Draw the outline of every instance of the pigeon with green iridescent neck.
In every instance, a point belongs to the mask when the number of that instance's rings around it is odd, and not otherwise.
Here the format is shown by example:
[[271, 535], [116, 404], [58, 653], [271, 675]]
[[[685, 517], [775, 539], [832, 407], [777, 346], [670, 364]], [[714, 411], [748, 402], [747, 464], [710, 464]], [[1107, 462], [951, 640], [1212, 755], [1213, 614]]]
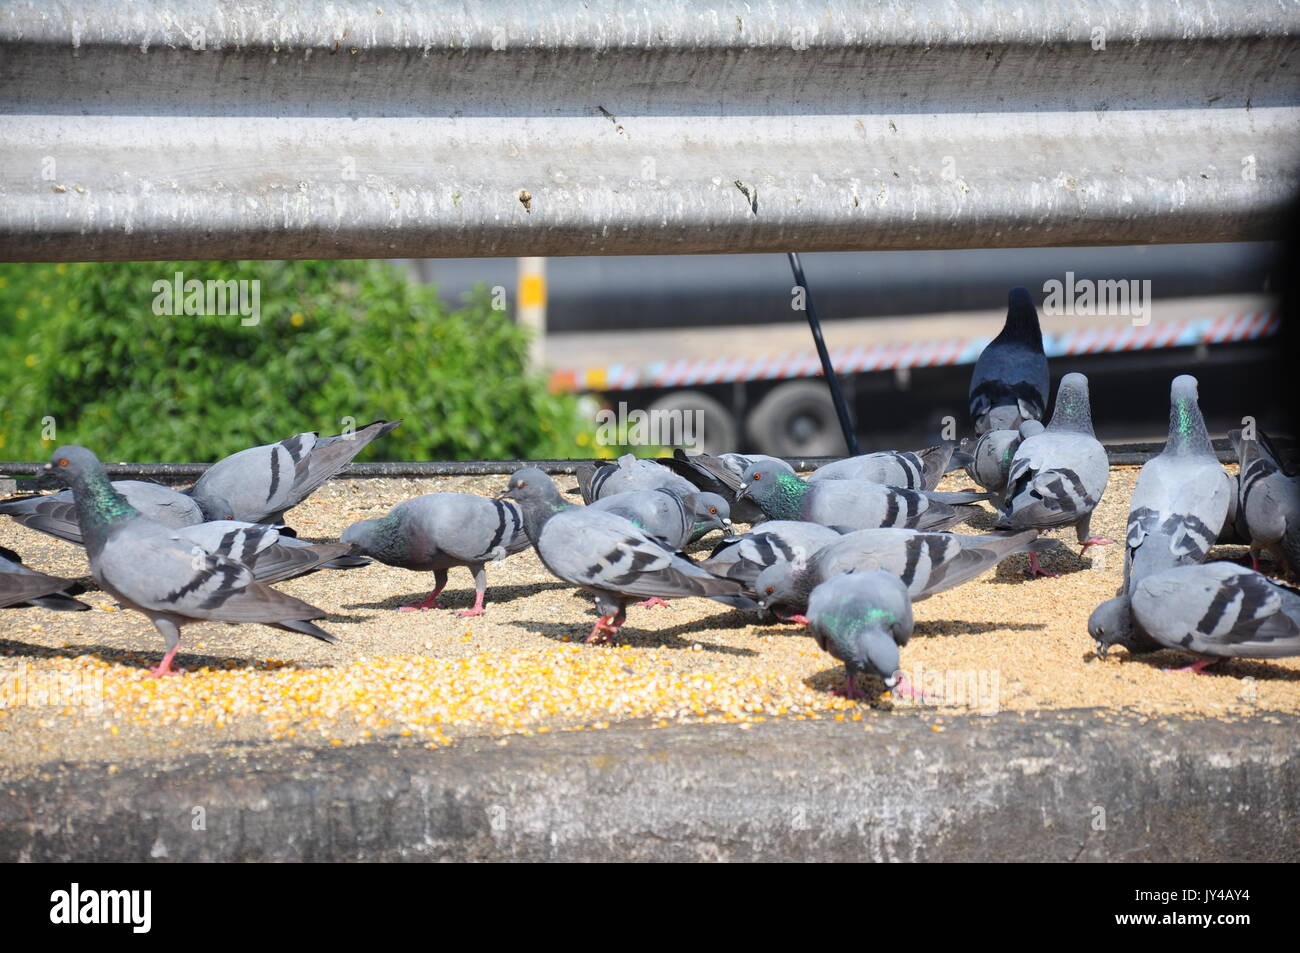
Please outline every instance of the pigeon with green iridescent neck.
[[671, 549], [678, 551], [712, 531], [731, 532], [730, 510], [726, 500], [716, 494], [692, 492], [680, 495], [663, 487], [652, 491], [631, 491], [601, 498], [589, 504], [592, 508], [623, 516]]
[[55, 451], [45, 470], [72, 486], [80, 529], [87, 549], [92, 575], [105, 591], [123, 605], [147, 616], [167, 642], [167, 652], [153, 673], [158, 676], [171, 673], [171, 663], [179, 647], [181, 627], [198, 619], [233, 623], [261, 623], [331, 642], [338, 640], [311, 622], [327, 613], [273, 589], [255, 579], [252, 569], [228, 557], [209, 553], [162, 524], [143, 516], [114, 490], [100, 462], [91, 451], [79, 446], [64, 446]]
[[1136, 654], [1164, 648], [1199, 656], [1186, 670], [1198, 672], [1226, 658], [1272, 659], [1300, 655], [1300, 592], [1276, 583], [1259, 573], [1226, 561], [1182, 566], [1145, 576], [1135, 582], [1130, 595], [1121, 595], [1100, 605], [1089, 619], [1088, 628], [1101, 657], [1118, 644]]
[[626, 454], [615, 461], [604, 460], [579, 466], [575, 471], [583, 501], [589, 504], [595, 500], [631, 491], [643, 491], [665, 488], [682, 495], [694, 492], [697, 488], [689, 481], [652, 460], [641, 460], [630, 454]]
[[714, 576], [666, 547], [624, 517], [588, 506], [582, 507], [567, 504], [547, 474], [536, 468], [523, 468], [512, 475], [502, 495], [517, 502], [522, 509], [525, 529], [545, 567], [559, 579], [593, 593], [600, 616], [586, 640], [593, 643], [609, 641], [624, 623], [627, 605], [638, 597], [653, 601], [692, 596], [708, 598], [736, 608], [755, 609], [755, 602], [743, 594], [743, 584]]
[[744, 472], [738, 493], [741, 498], [752, 499], [771, 520], [803, 520], [848, 530], [891, 527], [940, 530], [959, 524], [984, 511], [974, 503], [989, 498], [987, 493], [944, 493], [909, 490], [858, 480], [826, 480], [816, 483], [808, 483], [800, 479], [789, 465], [779, 460], [753, 462]]
[[807, 479], [809, 483], [827, 480], [858, 480], [913, 490], [934, 490], [944, 474], [968, 462], [968, 454], [958, 451], [955, 442], [946, 443], [916, 451], [877, 451], [837, 460], [817, 468]]
[[654, 458], [654, 462], [685, 478], [701, 491], [715, 493], [727, 500], [733, 521], [749, 524], [764, 522], [766, 517], [752, 501], [737, 499], [736, 494], [745, 468], [753, 462], [779, 459], [765, 455], [744, 455], [736, 453], [725, 453], [714, 455], [703, 453], [689, 455], [678, 447], [671, 458]]
[[0, 545], [0, 608], [25, 604], [60, 611], [87, 611], [90, 606], [72, 597], [71, 593], [82, 591], [80, 585], [74, 580], [50, 576], [30, 569], [24, 565], [20, 556], [12, 550]]
[[1284, 472], [1268, 437], [1255, 428], [1249, 435], [1239, 430], [1230, 431], [1229, 436], [1234, 445], [1240, 466], [1237, 482], [1236, 526], [1249, 543], [1254, 567], [1259, 570], [1258, 552], [1267, 554], [1293, 575], [1300, 571], [1300, 480]]
[[1131, 593], [1136, 582], [1148, 575], [1172, 568], [1202, 562], [1221, 531], [1235, 486], [1215, 456], [1198, 403], [1196, 378], [1183, 374], [1172, 381], [1169, 432], [1165, 448], [1142, 467], [1131, 499], [1125, 544], [1124, 591]]
[[[186, 494], [155, 483], [128, 480], [112, 482], [113, 489], [141, 514], [173, 529], [200, 524], [206, 519], [221, 520], [233, 518], [233, 509], [228, 502], [216, 497], [209, 501], [211, 515], [207, 516], [198, 502]], [[24, 495], [0, 501], [0, 514], [8, 515], [24, 526], [79, 545], [82, 541], [72, 492], [66, 489], [49, 495]]]
[[900, 662], [899, 648], [907, 643], [914, 629], [911, 602], [906, 588], [896, 576], [883, 570], [867, 570], [837, 576], [824, 582], [812, 591], [809, 601], [806, 622], [819, 646], [845, 664], [848, 676], [844, 693], [850, 698], [863, 697], [857, 685], [857, 674], [864, 673], [881, 676], [887, 689], [907, 690], [906, 681], [899, 670]]
[[[1109, 464], [1105, 449], [1094, 436], [1091, 420], [1087, 377], [1071, 372], [1060, 383], [1051, 421], [1043, 432], [1024, 437], [1013, 458], [997, 528], [1015, 530], [1030, 528], [1040, 529], [1073, 526], [1084, 553], [1091, 546], [1114, 543], [1109, 538], [1089, 535], [1091, 516], [1101, 499], [1108, 482]], [[1052, 575], [1042, 570], [1035, 553], [1030, 552], [1031, 574]]]
[[443, 607], [437, 601], [447, 583], [449, 570], [462, 565], [474, 573], [475, 599], [473, 608], [456, 613], [462, 616], [483, 615], [486, 586], [486, 565], [530, 547], [520, 508], [503, 500], [462, 493], [432, 493], [410, 499], [395, 506], [386, 516], [356, 522], [343, 531], [342, 542], [355, 544], [359, 551], [387, 565], [434, 574], [435, 589], [420, 603], [401, 607], [409, 611]]
[[1044, 351], [1038, 316], [1031, 296], [1024, 287], [1015, 287], [1009, 292], [1007, 317], [1002, 331], [983, 350], [973, 369], [969, 395], [969, 411], [976, 435], [999, 429], [1017, 429], [1023, 421], [1042, 418], [1050, 385], [1049, 367]]
[[367, 445], [396, 428], [402, 421], [380, 420], [350, 432], [322, 438], [313, 432], [300, 433], [274, 444], [255, 447], [238, 452], [213, 464], [187, 492], [201, 505], [208, 519], [223, 518], [214, 514], [223, 503], [230, 508], [234, 519], [247, 522], [282, 524], [285, 512], [296, 506], [349, 463]]
[[754, 580], [753, 587], [761, 607], [786, 617], [803, 613], [814, 588], [837, 575], [871, 569], [886, 570], [901, 580], [913, 601], [919, 601], [962, 584], [995, 567], [1000, 561], [1018, 553], [1040, 551], [1060, 545], [1058, 541], [1038, 538], [1037, 531], [1029, 530], [1006, 534], [964, 535], [884, 527], [847, 533], [814, 552], [807, 560], [765, 568]]
[[715, 575], [740, 581], [748, 587], [751, 595], [755, 594], [753, 583], [762, 571], [773, 566], [805, 563], [818, 550], [842, 537], [837, 530], [814, 523], [803, 521], [770, 520], [763, 523], [748, 533], [723, 540], [700, 565]]

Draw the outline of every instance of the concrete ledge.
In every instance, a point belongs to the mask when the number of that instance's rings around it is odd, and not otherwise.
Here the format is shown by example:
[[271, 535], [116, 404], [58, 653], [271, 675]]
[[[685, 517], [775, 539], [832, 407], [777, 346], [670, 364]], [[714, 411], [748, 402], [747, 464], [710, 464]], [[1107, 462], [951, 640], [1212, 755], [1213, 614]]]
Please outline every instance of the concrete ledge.
[[[944, 720], [940, 733], [921, 715], [873, 716], [861, 723], [810, 722], [616, 729], [466, 743], [437, 751], [395, 742], [329, 750], [241, 750], [158, 766], [59, 765], [0, 785], [0, 860], [55, 861], [643, 860], [1282, 861], [1300, 857], [1297, 717], [1242, 721], [1149, 721], [1078, 711]], [[202, 808], [207, 830], [193, 831], [194, 808]]]

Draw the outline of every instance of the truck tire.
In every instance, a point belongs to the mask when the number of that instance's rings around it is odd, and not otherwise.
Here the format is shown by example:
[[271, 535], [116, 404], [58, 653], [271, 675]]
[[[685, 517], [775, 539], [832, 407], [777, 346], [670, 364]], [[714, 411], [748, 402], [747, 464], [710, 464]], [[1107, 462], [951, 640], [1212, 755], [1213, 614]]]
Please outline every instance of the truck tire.
[[825, 383], [820, 380], [802, 380], [782, 384], [771, 390], [754, 408], [747, 418], [747, 430], [750, 440], [758, 452], [790, 457], [835, 455], [847, 452], [832, 399]]
[[738, 428], [731, 412], [718, 401], [703, 392], [690, 390], [682, 390], [669, 393], [655, 400], [648, 409], [653, 413], [659, 411], [689, 411], [699, 413], [693, 428], [697, 443], [687, 449], [698, 450], [713, 454], [736, 451], [738, 444]]

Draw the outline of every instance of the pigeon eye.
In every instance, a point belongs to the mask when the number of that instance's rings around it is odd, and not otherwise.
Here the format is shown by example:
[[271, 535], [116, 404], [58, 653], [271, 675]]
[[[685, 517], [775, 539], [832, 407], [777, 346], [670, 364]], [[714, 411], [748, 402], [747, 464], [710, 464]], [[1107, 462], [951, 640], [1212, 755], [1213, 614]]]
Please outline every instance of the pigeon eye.
[[768, 594], [774, 594], [774, 587], [767, 587], [765, 591], [767, 595]]
[[69, 465], [69, 461], [65, 458], [61, 458], [58, 462], [58, 466], [65, 467]]
[[716, 514], [718, 512], [717, 511], [716, 507], [710, 507], [709, 511], [711, 515], [712, 514]]
[[755, 473], [753, 476], [753, 480], [757, 481], [762, 479], [762, 474], [760, 473]]
[[523, 488], [527, 486], [527, 482], [525, 481], [520, 481], [518, 484], [518, 488]]

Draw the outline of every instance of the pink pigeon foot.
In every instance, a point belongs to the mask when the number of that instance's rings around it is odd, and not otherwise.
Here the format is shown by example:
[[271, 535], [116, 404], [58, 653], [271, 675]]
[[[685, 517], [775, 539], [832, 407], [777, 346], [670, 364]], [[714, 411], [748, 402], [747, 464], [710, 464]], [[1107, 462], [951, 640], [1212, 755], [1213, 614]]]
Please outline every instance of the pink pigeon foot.
[[618, 632], [620, 624], [615, 622], [615, 616], [609, 615], [598, 619], [585, 641], [589, 644], [601, 644], [611, 641], [614, 635]]
[[445, 606], [438, 602], [438, 598], [442, 591], [442, 587], [438, 587], [431, 592], [421, 603], [401, 606], [398, 611], [418, 611], [427, 610], [433, 608], [443, 609]]
[[1041, 576], [1055, 578], [1060, 574], [1043, 569], [1039, 561], [1037, 553], [1031, 551], [1029, 555], [1030, 569], [1028, 573], [1030, 578]]
[[1257, 555], [1254, 551], [1250, 551], [1250, 557], [1253, 571], [1258, 572], [1262, 572], [1262, 565]]
[[1116, 542], [1108, 537], [1100, 536], [1091, 536], [1085, 540], [1081, 544], [1080, 556], [1085, 555], [1087, 550], [1093, 546], [1110, 545]]
[[648, 608], [661, 606], [666, 608], [669, 604], [664, 600], [658, 597], [652, 597], [634, 605]]
[[179, 648], [179, 643], [167, 652], [157, 667], [150, 670], [151, 676], [157, 678], [172, 675], [178, 675], [182, 673], [171, 668], [171, 664], [175, 655]]
[[1203, 674], [1205, 669], [1218, 663], [1221, 659], [1200, 659], [1190, 665], [1176, 668], [1165, 669], [1166, 671], [1175, 672], [1181, 672], [1190, 671], [1199, 674]]
[[485, 610], [483, 605], [485, 594], [481, 592], [476, 594], [474, 606], [470, 609], [457, 611], [456, 614], [462, 617], [473, 617], [482, 616]]
[[910, 682], [904, 673], [898, 672], [898, 680], [891, 693], [914, 700], [923, 699], [923, 692], [919, 692]]

